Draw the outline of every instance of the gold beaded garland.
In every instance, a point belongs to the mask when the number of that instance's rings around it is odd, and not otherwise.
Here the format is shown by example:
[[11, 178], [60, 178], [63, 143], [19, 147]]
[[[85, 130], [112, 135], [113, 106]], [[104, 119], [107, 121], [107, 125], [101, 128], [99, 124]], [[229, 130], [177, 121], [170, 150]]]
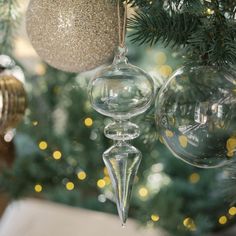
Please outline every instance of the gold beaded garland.
[[63, 71], [74, 72], [81, 72], [95, 68], [108, 61], [113, 55], [114, 49], [118, 42], [118, 28], [116, 4], [112, 3], [112, 1], [104, 0], [68, 0], [64, 1], [60, 0], [31, 0], [28, 9], [26, 22], [28, 35], [34, 48], [42, 59], [52, 66]]

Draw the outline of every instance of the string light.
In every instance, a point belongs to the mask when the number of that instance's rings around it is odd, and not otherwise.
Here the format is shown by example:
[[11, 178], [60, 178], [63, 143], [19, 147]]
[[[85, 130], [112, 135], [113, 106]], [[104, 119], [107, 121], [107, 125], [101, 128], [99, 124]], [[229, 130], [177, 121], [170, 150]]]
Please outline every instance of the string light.
[[109, 175], [108, 170], [105, 166], [103, 170], [105, 176], [108, 176]]
[[67, 182], [66, 184], [66, 188], [68, 191], [72, 191], [74, 188], [75, 187], [73, 182]]
[[161, 136], [159, 136], [159, 141], [163, 144], [164, 144], [163, 137]]
[[158, 222], [160, 219], [159, 215], [155, 214], [152, 214], [151, 216], [151, 220], [154, 222]]
[[179, 135], [179, 139], [178, 137], [180, 145], [184, 148], [186, 148], [188, 145], [188, 139], [185, 135], [181, 135], [180, 137]]
[[39, 193], [42, 192], [43, 188], [42, 185], [38, 184], [37, 183], [34, 187], [35, 192]]
[[53, 154], [53, 158], [56, 160], [60, 160], [62, 157], [62, 153], [59, 151], [54, 151]]
[[183, 225], [188, 229], [191, 231], [195, 231], [196, 230], [196, 226], [194, 220], [188, 217], [183, 220]]
[[213, 10], [209, 8], [208, 8], [206, 12], [207, 12], [208, 15], [213, 15], [214, 14], [214, 10]]
[[236, 207], [231, 207], [228, 212], [231, 216], [235, 216], [236, 214]]
[[82, 181], [86, 179], [87, 175], [84, 171], [81, 171], [77, 173], [77, 175], [78, 179]]
[[143, 198], [147, 197], [149, 192], [148, 193], [148, 189], [144, 187], [142, 187], [141, 189], [140, 187], [138, 194], [139, 192], [139, 195]]
[[225, 216], [221, 216], [218, 221], [219, 223], [219, 224], [223, 225], [227, 223], [227, 217]]
[[195, 183], [199, 182], [200, 178], [200, 175], [197, 173], [192, 173], [189, 177], [189, 182], [193, 184], [197, 184]]
[[172, 131], [168, 130], [166, 130], [165, 133], [167, 137], [171, 138], [175, 135], [174, 134]]
[[159, 73], [164, 77], [166, 78], [170, 76], [172, 74], [173, 70], [169, 65], [162, 65], [159, 69]]
[[38, 121], [33, 121], [32, 124], [34, 126], [38, 126]]
[[93, 120], [90, 118], [86, 118], [84, 121], [85, 126], [87, 127], [91, 127], [93, 124]]
[[234, 137], [230, 137], [227, 141], [226, 146], [228, 153], [227, 151], [227, 156], [229, 157], [233, 157], [235, 153], [234, 153], [236, 146], [236, 138]]
[[46, 141], [43, 141], [39, 142], [39, 148], [42, 150], [46, 150], [48, 146], [47, 142]]
[[102, 179], [105, 181], [106, 185], [108, 185], [112, 182], [111, 181], [109, 176], [106, 176]]
[[101, 179], [100, 178], [97, 182], [97, 186], [102, 189], [103, 188], [104, 188], [106, 184], [105, 180]]

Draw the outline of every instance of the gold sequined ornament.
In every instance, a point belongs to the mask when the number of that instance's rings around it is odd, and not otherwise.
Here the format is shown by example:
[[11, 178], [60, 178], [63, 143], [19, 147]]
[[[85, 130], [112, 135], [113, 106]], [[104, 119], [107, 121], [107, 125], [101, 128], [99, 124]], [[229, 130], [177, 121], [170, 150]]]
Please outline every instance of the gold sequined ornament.
[[5, 134], [9, 130], [16, 127], [23, 118], [25, 112], [26, 106], [26, 95], [23, 84], [21, 81], [14, 76], [15, 66], [14, 61], [9, 58], [9, 57], [4, 55], [0, 55], [0, 134]]
[[118, 32], [116, 6], [112, 1], [104, 0], [91, 0], [87, 1], [81, 0], [31, 0], [28, 8], [26, 20], [28, 35], [34, 48], [42, 59], [52, 66], [58, 69], [69, 72], [80, 72], [93, 69], [107, 62], [113, 56], [114, 50], [118, 42], [118, 39], [117, 30]]
[[236, 95], [235, 91], [236, 85], [236, 72], [234, 68], [218, 68], [211, 66], [197, 66], [193, 67], [184, 67], [177, 70], [162, 88], [159, 92], [156, 101], [156, 124], [165, 144], [174, 156], [194, 166], [205, 168], [209, 168], [221, 166], [231, 162], [236, 156]]

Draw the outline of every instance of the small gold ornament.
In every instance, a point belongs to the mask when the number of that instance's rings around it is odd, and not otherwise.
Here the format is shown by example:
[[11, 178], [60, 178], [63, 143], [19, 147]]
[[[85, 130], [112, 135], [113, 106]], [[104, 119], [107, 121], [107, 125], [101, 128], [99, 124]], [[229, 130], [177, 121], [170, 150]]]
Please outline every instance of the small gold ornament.
[[1, 75], [0, 76], [0, 133], [4, 133], [7, 130], [11, 128], [15, 128], [17, 125], [22, 119], [24, 115], [26, 106], [26, 96], [24, 88], [22, 83], [14, 77], [9, 75], [5, 75], [3, 74]]
[[34, 48], [42, 59], [52, 66], [58, 69], [70, 72], [80, 72], [93, 69], [105, 63], [113, 56], [114, 50], [118, 42], [118, 36], [117, 13], [115, 4], [111, 1], [103, 0], [92, 0], [88, 1], [80, 0], [68, 0], [64, 1], [60, 0], [31, 0], [27, 13], [27, 17], [26, 22], [28, 35]]
[[23, 83], [16, 78], [16, 77], [11, 74], [11, 69], [14, 70], [14, 63], [12, 60], [12, 64], [3, 64], [6, 62], [6, 58], [10, 59], [9, 57], [0, 55], [0, 60], [0, 134], [4, 134], [10, 129], [15, 128], [22, 119], [24, 115], [26, 107], [26, 94], [24, 88]]

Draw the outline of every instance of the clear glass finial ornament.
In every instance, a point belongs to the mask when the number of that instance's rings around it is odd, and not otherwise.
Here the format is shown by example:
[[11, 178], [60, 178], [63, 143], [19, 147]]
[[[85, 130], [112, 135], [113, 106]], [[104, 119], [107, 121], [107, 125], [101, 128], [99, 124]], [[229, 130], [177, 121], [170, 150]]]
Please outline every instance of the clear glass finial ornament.
[[160, 91], [156, 100], [156, 124], [165, 144], [172, 153], [178, 158], [194, 166], [205, 168], [212, 168], [222, 166], [232, 161], [236, 156], [236, 72], [232, 67], [227, 69], [210, 66], [196, 66], [194, 67], [184, 67], [177, 70]]
[[129, 119], [145, 112], [150, 107], [153, 100], [154, 92], [154, 84], [152, 78], [145, 72], [141, 69], [128, 63], [126, 56], [127, 52], [127, 47], [118, 47], [113, 63], [109, 66], [99, 71], [91, 81], [89, 87], [89, 93], [92, 106], [98, 112], [106, 116], [113, 118], [114, 121], [106, 126], [104, 130], [104, 133], [107, 138], [114, 140], [114, 145], [104, 152], [103, 157], [104, 162], [108, 170], [112, 183], [114, 191], [116, 197], [117, 209], [123, 225], [125, 224], [128, 216], [129, 205], [133, 183], [141, 161], [141, 152], [130, 144], [129, 140], [132, 140], [138, 137], [140, 133], [139, 127], [135, 124], [129, 121]]

